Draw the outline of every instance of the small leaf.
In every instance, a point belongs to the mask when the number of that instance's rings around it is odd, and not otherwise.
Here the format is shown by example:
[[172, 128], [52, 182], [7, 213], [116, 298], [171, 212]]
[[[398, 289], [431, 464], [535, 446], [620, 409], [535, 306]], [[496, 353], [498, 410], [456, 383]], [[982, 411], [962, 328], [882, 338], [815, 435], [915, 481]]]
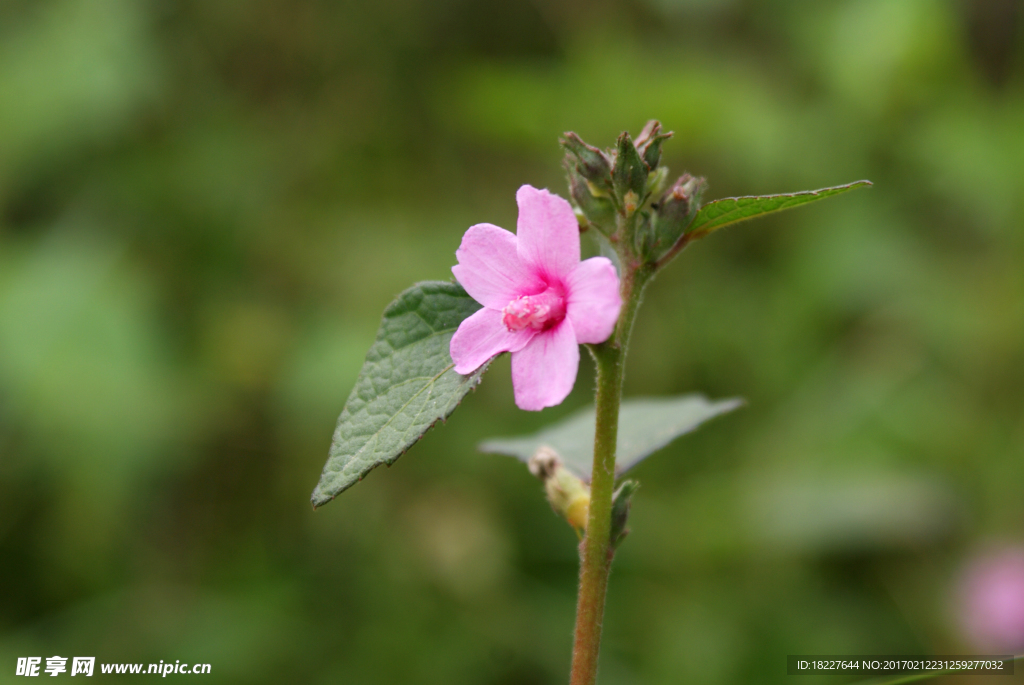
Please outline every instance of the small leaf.
[[635, 141], [637, 150], [650, 170], [656, 170], [660, 161], [662, 143], [673, 136], [674, 132], [661, 133], [661, 124], [656, 120], [649, 120]]
[[376, 340], [370, 349], [355, 385], [341, 413], [323, 473], [311, 499], [314, 507], [321, 506], [355, 483], [380, 464], [391, 464], [426, 433], [436, 422], [449, 416], [466, 394], [477, 385], [487, 365], [466, 376], [456, 374], [449, 350], [450, 340], [461, 322], [481, 307], [458, 284], [443, 282], [422, 282], [406, 290], [386, 308]]
[[614, 205], [609, 197], [594, 196], [586, 180], [573, 165], [567, 163], [566, 167], [570, 196], [575, 204], [583, 214], [586, 220], [604, 234], [611, 234], [616, 229], [616, 211]]
[[627, 527], [628, 517], [632, 502], [632, 497], [640, 485], [634, 480], [624, 480], [613, 495], [612, 518], [610, 537], [612, 548], [616, 549], [630, 531]]
[[861, 180], [849, 184], [810, 191], [803, 191], [794, 193], [762, 196], [749, 196], [719, 199], [708, 203], [700, 209], [687, 231], [693, 239], [699, 238], [727, 225], [766, 214], [780, 211], [842, 193], [855, 188], [872, 185], [871, 181]]
[[[648, 398], [627, 400], [621, 403], [617, 444], [616, 475], [621, 475], [651, 454], [665, 446], [678, 437], [695, 429], [707, 420], [735, 409], [743, 404], [743, 400], [736, 398], [712, 402], [701, 395], [690, 394], [671, 398]], [[588, 407], [558, 423], [530, 436], [487, 440], [479, 446], [480, 451], [513, 456], [527, 463], [539, 447], [548, 446], [557, 452], [565, 466], [586, 481], [590, 480], [592, 467], [595, 421], [593, 407]]]

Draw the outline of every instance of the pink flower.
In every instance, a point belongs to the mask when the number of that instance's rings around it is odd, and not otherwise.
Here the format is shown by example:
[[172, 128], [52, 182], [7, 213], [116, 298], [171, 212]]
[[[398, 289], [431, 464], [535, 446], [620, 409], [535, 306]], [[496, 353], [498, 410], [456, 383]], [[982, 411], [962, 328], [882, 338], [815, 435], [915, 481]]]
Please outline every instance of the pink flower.
[[601, 343], [612, 334], [621, 306], [618, 276], [609, 258], [595, 257], [581, 262], [578, 222], [567, 200], [524, 184], [516, 194], [519, 211], [516, 235], [491, 224], [477, 224], [468, 229], [456, 254], [459, 263], [451, 269], [459, 283], [483, 308], [463, 321], [451, 340], [450, 349], [457, 373], [469, 374], [499, 352], [511, 352], [512, 376], [516, 405], [523, 410], [538, 410], [561, 403], [573, 388], [579, 366], [579, 343]]
[[1024, 650], [1024, 547], [1011, 546], [992, 550], [971, 560], [962, 578], [961, 593], [961, 626], [972, 645], [976, 648], [1001, 653], [1014, 653]]

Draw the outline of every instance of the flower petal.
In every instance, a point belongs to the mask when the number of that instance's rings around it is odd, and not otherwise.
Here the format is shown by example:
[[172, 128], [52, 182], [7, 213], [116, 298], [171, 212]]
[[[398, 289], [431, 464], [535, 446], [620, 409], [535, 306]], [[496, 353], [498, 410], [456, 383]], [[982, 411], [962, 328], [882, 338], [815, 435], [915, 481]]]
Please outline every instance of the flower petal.
[[580, 261], [580, 242], [578, 222], [570, 204], [564, 199], [545, 190], [539, 190], [529, 185], [524, 185], [518, 190], [516, 198], [519, 210], [517, 225], [518, 253], [524, 262], [538, 270], [546, 277], [564, 279]]
[[471, 297], [487, 307], [500, 310], [519, 296], [540, 292], [546, 287], [536, 274], [521, 259], [517, 251], [517, 237], [510, 232], [494, 225], [485, 223], [472, 226], [467, 230], [456, 253], [459, 264], [451, 268], [455, 277]]
[[515, 352], [522, 349], [538, 333], [532, 329], [510, 332], [502, 322], [502, 311], [485, 307], [467, 318], [461, 323], [450, 342], [450, 353], [455, 365], [455, 372], [462, 374], [470, 374], [492, 357], [501, 352]]
[[515, 401], [519, 409], [535, 411], [561, 403], [572, 389], [577, 375], [579, 360], [579, 349], [571, 322], [566, 318], [558, 325], [546, 331], [539, 333], [522, 349], [512, 354], [511, 367]]
[[614, 266], [610, 260], [604, 257], [593, 257], [582, 262], [572, 271], [566, 280], [567, 292], [567, 318], [571, 321], [579, 343], [599, 343], [605, 341], [612, 333], [619, 315], [622, 303], [619, 288], [619, 280]]

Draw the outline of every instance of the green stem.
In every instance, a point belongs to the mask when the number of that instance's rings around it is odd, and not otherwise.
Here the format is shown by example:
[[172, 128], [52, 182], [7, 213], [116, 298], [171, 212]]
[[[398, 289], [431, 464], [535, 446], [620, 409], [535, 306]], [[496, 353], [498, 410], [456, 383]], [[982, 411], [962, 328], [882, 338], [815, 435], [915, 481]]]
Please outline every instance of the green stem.
[[615, 332], [607, 342], [589, 347], [597, 365], [596, 418], [594, 457], [591, 485], [591, 496], [586, 536], [581, 544], [580, 577], [571, 679], [571, 685], [595, 685], [605, 600], [613, 552], [610, 541], [612, 500], [615, 482], [615, 462], [619, 411], [621, 400], [625, 358], [632, 327], [645, 285], [654, 273], [649, 265], [625, 269], [622, 285], [623, 306]]

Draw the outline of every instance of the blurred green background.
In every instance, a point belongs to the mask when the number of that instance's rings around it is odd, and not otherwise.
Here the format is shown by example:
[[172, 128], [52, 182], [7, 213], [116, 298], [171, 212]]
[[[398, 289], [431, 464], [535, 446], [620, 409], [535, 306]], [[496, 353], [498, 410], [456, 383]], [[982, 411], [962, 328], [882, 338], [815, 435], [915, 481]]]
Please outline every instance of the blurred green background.
[[0, 682], [12, 681], [17, 656], [94, 655], [99, 662], [189, 661], [213, 665], [204, 683], [559, 683], [567, 681], [575, 600], [576, 536], [545, 503], [540, 486], [517, 461], [476, 453], [480, 439], [534, 430], [588, 403], [593, 369], [586, 360], [567, 403], [536, 415], [514, 408], [507, 359], [498, 361], [457, 413], [404, 456], [315, 513], [308, 506], [336, 421], [387, 303], [414, 280], [447, 279], [463, 231], [476, 222], [515, 227], [515, 190], [524, 182], [565, 194], [557, 136], [569, 129], [602, 147], [654, 117], [676, 132], [663, 157], [670, 170], [708, 176], [710, 197], [800, 190], [871, 178], [876, 187], [722, 232], [689, 248], [649, 289], [628, 367], [626, 395], [746, 396], [749, 406], [679, 441], [634, 471], [642, 486], [610, 583], [601, 683], [783, 683], [787, 653], [977, 653], [957, 625], [957, 582], [964, 563], [981, 549], [1024, 539], [1024, 10], [1016, 0], [784, 0], [422, 1], [1, 0], [0, 28]]

